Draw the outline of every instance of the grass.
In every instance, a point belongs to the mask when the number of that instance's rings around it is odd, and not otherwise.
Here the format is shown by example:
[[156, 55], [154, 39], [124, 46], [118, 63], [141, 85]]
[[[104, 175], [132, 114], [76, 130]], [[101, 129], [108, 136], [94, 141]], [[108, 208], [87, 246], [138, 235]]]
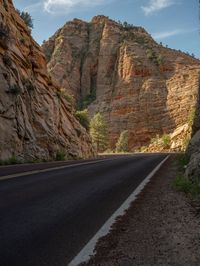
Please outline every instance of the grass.
[[19, 164], [24, 163], [22, 161], [18, 159], [14, 156], [11, 157], [5, 160], [0, 160], [0, 165], [8, 165]]
[[200, 203], [200, 182], [190, 179], [183, 175], [186, 167], [189, 162], [189, 157], [185, 154], [179, 154], [176, 159], [177, 159], [178, 164], [179, 168], [178, 167], [179, 173], [174, 182], [174, 187], [179, 191], [181, 191], [192, 197], [194, 199], [199, 201]]
[[55, 159], [57, 161], [64, 161], [66, 159], [66, 155], [65, 152], [60, 150], [61, 151], [57, 151]]
[[181, 175], [177, 177], [174, 182], [174, 185], [176, 189], [185, 193], [192, 196], [195, 199], [199, 201], [200, 201], [200, 182], [193, 181], [189, 179], [183, 175]]

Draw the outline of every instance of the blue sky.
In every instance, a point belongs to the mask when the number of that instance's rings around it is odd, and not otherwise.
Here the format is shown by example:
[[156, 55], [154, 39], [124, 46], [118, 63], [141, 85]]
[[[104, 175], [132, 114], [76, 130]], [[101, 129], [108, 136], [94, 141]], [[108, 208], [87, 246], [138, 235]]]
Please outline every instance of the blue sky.
[[37, 42], [41, 44], [43, 40], [47, 40], [50, 36], [54, 34], [56, 30], [64, 25], [66, 21], [72, 20], [74, 18], [79, 18], [89, 22], [94, 15], [105, 15], [117, 21], [126, 21], [137, 26], [143, 26], [157, 41], [176, 49], [180, 49], [185, 52], [194, 53], [196, 57], [200, 58], [200, 33], [199, 10], [199, 0], [13, 0], [15, 7], [19, 9], [28, 11], [31, 15], [34, 21], [33, 36]]

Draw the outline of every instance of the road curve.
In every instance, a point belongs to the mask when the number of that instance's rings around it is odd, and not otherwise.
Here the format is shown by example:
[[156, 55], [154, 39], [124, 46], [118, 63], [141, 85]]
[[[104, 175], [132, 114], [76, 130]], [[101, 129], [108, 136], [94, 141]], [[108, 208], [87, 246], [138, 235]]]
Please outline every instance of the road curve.
[[99, 161], [93, 164], [86, 164], [54, 170], [48, 172], [29, 175], [0, 181], [0, 266], [66, 266], [112, 214], [127, 198], [143, 180], [167, 155], [155, 154], [153, 155], [142, 155], [121, 157], [110, 160]]

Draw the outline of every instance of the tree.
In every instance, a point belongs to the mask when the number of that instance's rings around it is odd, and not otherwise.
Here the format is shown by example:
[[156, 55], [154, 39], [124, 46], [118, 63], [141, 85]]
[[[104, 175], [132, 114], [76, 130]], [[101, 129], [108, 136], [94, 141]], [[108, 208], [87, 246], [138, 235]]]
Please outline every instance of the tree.
[[118, 140], [116, 144], [116, 152], [128, 152], [129, 150], [128, 143], [129, 135], [128, 130], [123, 130], [125, 131], [122, 131]]
[[107, 128], [104, 120], [101, 114], [99, 113], [98, 113], [94, 115], [95, 116], [91, 119], [90, 126], [90, 136], [91, 134], [93, 144], [96, 146], [98, 152], [103, 152], [107, 147], [108, 142], [107, 139]]
[[86, 130], [89, 130], [89, 121], [87, 109], [80, 111], [76, 111], [75, 116], [76, 114], [76, 117], [79, 121], [82, 126], [86, 128]]
[[17, 9], [16, 11], [18, 12], [20, 16], [24, 21], [26, 25], [27, 25], [29, 29], [33, 29], [33, 21], [31, 16], [28, 12], [22, 11], [21, 13], [21, 11]]

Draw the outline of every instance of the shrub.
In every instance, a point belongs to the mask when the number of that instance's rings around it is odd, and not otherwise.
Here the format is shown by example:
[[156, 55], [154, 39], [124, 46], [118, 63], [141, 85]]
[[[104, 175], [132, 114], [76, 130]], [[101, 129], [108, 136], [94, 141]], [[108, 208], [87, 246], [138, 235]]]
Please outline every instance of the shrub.
[[8, 67], [11, 67], [12, 63], [12, 61], [10, 57], [6, 54], [3, 56], [3, 60], [4, 64]]
[[62, 150], [60, 150], [56, 152], [56, 155], [55, 160], [58, 161], [64, 161], [66, 159], [66, 155], [64, 151]]
[[28, 91], [32, 91], [36, 89], [35, 85], [28, 79], [24, 79], [22, 82], [24, 86]]
[[101, 152], [106, 150], [108, 144], [107, 137], [107, 127], [105, 122], [101, 114], [100, 113], [96, 113], [92, 119], [91, 118], [90, 125], [90, 133], [92, 140], [93, 143], [96, 147], [98, 152]]
[[116, 144], [116, 152], [128, 152], [129, 150], [128, 143], [129, 135], [128, 130], [123, 130], [125, 131], [122, 131], [118, 140]]
[[87, 108], [92, 102], [96, 100], [96, 89], [92, 89], [90, 95], [89, 93], [86, 97], [79, 101], [77, 108], [78, 110], [82, 110], [87, 109]]
[[3, 40], [8, 40], [9, 38], [9, 28], [1, 22], [0, 25], [0, 39]]
[[184, 176], [179, 176], [175, 179], [174, 184], [174, 186], [180, 191], [182, 191], [187, 194], [189, 194], [195, 198], [199, 200], [200, 200], [200, 182], [194, 181], [193, 181], [189, 179]]
[[88, 116], [87, 109], [86, 109], [82, 111], [78, 111], [75, 113], [76, 117], [79, 121], [82, 126], [86, 128], [86, 130], [89, 130], [89, 120]]
[[171, 140], [169, 135], [167, 134], [165, 134], [161, 137], [162, 141], [162, 142], [165, 148], [168, 148], [170, 144], [170, 142]]
[[32, 29], [33, 27], [33, 21], [31, 16], [28, 12], [22, 11], [21, 13], [21, 11], [17, 9], [17, 11], [20, 16], [24, 21], [26, 25], [27, 25], [29, 29]]
[[5, 160], [0, 160], [0, 165], [9, 165], [16, 164], [20, 164], [23, 162], [15, 157], [17, 156], [12, 155], [14, 156], [12, 156], [9, 158]]
[[22, 89], [18, 86], [20, 85], [15, 84], [11, 86], [10, 87], [9, 92], [13, 94], [19, 94], [21, 90]]
[[164, 57], [161, 55], [159, 55], [156, 60], [158, 65], [162, 65], [164, 62]]
[[56, 94], [58, 98], [59, 99], [61, 100], [62, 98], [66, 100], [68, 103], [73, 104], [74, 104], [74, 97], [71, 95], [67, 94], [66, 90], [64, 88], [60, 88], [60, 89], [56, 91]]
[[20, 41], [21, 44], [25, 45], [25, 38], [24, 37], [20, 37], [19, 41]]

